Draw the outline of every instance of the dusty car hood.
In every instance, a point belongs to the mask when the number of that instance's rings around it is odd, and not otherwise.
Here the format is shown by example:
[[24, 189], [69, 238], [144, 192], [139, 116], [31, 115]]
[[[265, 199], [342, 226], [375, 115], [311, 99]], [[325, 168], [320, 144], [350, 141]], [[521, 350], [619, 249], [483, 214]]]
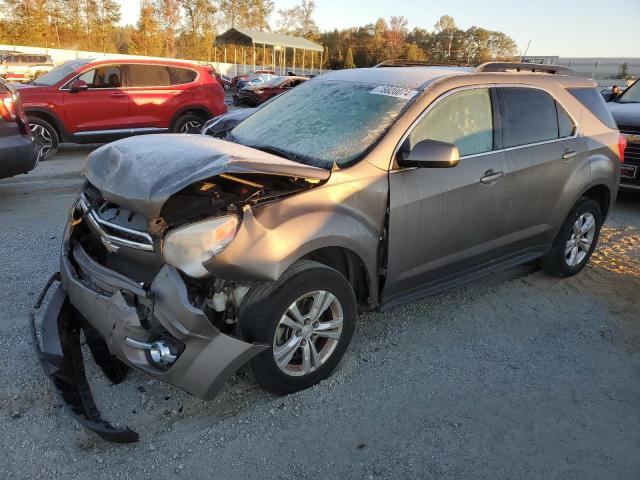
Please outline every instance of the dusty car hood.
[[103, 197], [122, 207], [143, 214], [149, 221], [159, 216], [161, 208], [169, 197], [195, 182], [223, 173], [259, 173], [325, 180], [331, 175], [329, 170], [298, 163], [245, 146], [201, 135], [166, 134], [133, 137], [111, 143], [96, 150], [87, 157], [82, 173], [88, 181], [100, 190]]
[[611, 113], [618, 124], [618, 125], [631, 126], [640, 126], [640, 104], [636, 103], [625, 103], [609, 102], [607, 105]]

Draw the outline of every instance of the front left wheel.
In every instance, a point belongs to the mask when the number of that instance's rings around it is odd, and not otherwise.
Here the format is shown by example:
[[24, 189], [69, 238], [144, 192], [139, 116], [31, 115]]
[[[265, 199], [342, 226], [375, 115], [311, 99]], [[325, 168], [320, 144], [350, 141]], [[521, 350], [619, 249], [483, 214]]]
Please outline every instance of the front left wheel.
[[339, 363], [349, 344], [355, 328], [356, 312], [356, 302], [353, 289], [344, 276], [335, 270], [320, 263], [309, 261], [299, 261], [287, 270], [277, 282], [261, 285], [253, 288], [245, 297], [239, 313], [239, 322], [242, 335], [247, 341], [266, 344], [269, 348], [251, 360], [250, 365], [256, 381], [266, 390], [282, 395], [308, 388], [329, 376]]
[[39, 118], [33, 118], [29, 120], [29, 124], [39, 155], [39, 160], [43, 161], [51, 159], [56, 154], [59, 144], [59, 137], [55, 128], [48, 122]]

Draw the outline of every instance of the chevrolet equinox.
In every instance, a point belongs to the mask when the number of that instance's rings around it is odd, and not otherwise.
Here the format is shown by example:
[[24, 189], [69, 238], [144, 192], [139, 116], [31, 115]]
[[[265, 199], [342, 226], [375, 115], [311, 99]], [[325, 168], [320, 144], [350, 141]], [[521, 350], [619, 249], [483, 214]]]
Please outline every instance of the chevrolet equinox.
[[136, 441], [137, 433], [104, 421], [94, 403], [84, 372], [80, 342], [81, 332], [97, 364], [115, 384], [133, 367], [203, 399], [212, 399], [231, 373], [247, 363], [259, 385], [282, 395], [309, 387], [329, 376], [345, 353], [353, 335], [358, 310], [383, 310], [477, 279], [518, 264], [535, 261], [550, 275], [565, 277], [577, 274], [588, 262], [617, 191], [625, 144], [605, 106], [582, 103], [585, 91], [598, 98], [594, 82], [557, 67], [489, 63], [472, 69], [432, 67], [354, 69], [326, 73], [291, 90], [218, 132], [222, 139], [204, 135], [156, 135], [122, 139], [91, 152], [82, 171], [87, 180], [70, 212], [64, 236], [59, 273], [53, 276], [37, 303], [38, 307], [50, 285], [57, 285], [42, 318], [32, 315], [34, 338], [43, 367], [79, 422], [108, 439], [121, 442]]

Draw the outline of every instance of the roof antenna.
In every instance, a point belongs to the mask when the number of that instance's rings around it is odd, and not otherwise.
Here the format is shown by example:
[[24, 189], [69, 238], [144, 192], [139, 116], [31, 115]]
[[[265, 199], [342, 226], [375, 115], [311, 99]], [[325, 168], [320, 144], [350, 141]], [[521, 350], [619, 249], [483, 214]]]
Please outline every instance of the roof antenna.
[[529, 47], [531, 43], [531, 40], [529, 40], [529, 41], [523, 55], [522, 55], [521, 59], [521, 63], [525, 62], [524, 61], [524, 59], [528, 51]]

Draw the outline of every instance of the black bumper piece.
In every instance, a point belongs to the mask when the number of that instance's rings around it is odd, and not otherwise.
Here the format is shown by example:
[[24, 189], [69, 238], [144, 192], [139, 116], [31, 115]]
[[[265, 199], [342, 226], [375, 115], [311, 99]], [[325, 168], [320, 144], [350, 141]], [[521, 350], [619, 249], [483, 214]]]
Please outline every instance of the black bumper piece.
[[58, 283], [52, 298], [48, 305], [42, 322], [41, 331], [42, 346], [38, 340], [36, 316], [48, 291], [56, 282], [60, 282], [60, 274], [57, 273], [51, 277], [38, 297], [31, 316], [32, 340], [42, 368], [52, 382], [59, 396], [79, 423], [108, 441], [119, 443], [129, 443], [138, 441], [139, 435], [127, 427], [117, 428], [102, 418], [93, 398], [85, 373], [83, 357], [80, 344], [80, 333], [83, 329], [88, 345], [97, 363], [112, 382], [119, 383], [125, 377], [128, 367], [118, 360], [111, 356], [106, 345], [100, 336], [87, 325], [83, 325], [82, 318], [70, 302], [62, 286]]

